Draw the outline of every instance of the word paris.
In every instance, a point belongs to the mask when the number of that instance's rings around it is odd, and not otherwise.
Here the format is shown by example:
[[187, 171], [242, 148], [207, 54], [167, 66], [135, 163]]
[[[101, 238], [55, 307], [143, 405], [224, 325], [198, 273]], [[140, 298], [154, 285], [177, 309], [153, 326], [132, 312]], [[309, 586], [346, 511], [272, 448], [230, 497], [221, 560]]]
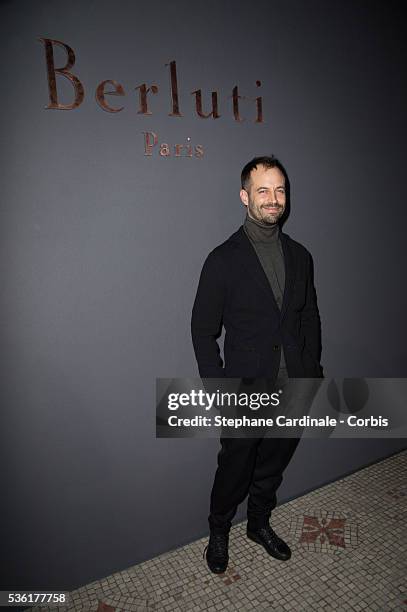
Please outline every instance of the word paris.
[[[49, 95], [49, 103], [47, 109], [73, 110], [82, 104], [85, 94], [83, 85], [77, 76], [70, 72], [75, 63], [75, 54], [72, 48], [65, 43], [54, 39], [38, 38], [44, 45], [45, 50]], [[103, 110], [112, 113], [119, 113], [124, 107], [114, 107], [106, 99], [106, 95], [125, 96], [125, 92], [123, 86], [115, 80], [107, 79], [98, 84], [95, 94], [97, 102]], [[195, 96], [195, 111], [199, 118], [206, 119], [210, 117], [217, 120], [220, 116], [218, 102], [218, 91], [211, 92], [212, 110], [206, 113], [203, 111], [202, 90], [198, 89], [190, 93]], [[180, 110], [176, 61], [168, 63], [170, 77], [171, 117], [183, 117]], [[148, 106], [149, 95], [156, 95], [159, 90], [158, 85], [142, 83], [135, 88], [139, 93], [139, 106], [138, 113], [144, 115], [153, 115]], [[56, 84], [56, 74], [69, 80], [74, 89], [75, 96], [73, 101], [69, 104], [63, 104], [59, 102]], [[245, 97], [239, 95], [237, 84], [232, 91], [232, 106], [234, 119], [238, 122], [243, 121], [239, 107], [239, 100]], [[62, 47], [68, 56], [65, 66], [55, 69], [54, 58], [54, 45]], [[263, 123], [262, 96], [255, 97], [256, 116], [255, 123]], [[255, 86], [260, 87], [261, 83], [258, 79]]]
[[193, 147], [189, 140], [191, 140], [188, 136], [186, 144], [176, 144], [172, 147], [167, 143], [158, 144], [158, 136], [153, 132], [143, 132], [144, 136], [144, 156], [152, 156], [154, 147], [158, 147], [157, 151], [161, 157], [168, 157], [172, 155], [171, 148], [173, 151], [173, 156], [178, 157], [193, 157], [202, 158], [204, 154], [203, 146], [199, 144]]

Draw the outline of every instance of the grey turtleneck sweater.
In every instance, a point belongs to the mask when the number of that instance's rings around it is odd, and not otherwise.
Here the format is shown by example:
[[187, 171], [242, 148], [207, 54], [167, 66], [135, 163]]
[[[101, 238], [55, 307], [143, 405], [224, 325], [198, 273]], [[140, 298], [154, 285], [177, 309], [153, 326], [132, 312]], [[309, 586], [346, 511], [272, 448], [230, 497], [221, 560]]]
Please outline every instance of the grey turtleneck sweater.
[[[265, 224], [253, 219], [247, 215], [243, 227], [245, 232], [254, 248], [271, 287], [277, 304], [281, 311], [282, 306], [285, 282], [285, 273], [284, 258], [280, 238], [280, 229], [277, 223], [272, 225]], [[280, 371], [286, 369], [284, 353], [281, 349], [280, 366]]]

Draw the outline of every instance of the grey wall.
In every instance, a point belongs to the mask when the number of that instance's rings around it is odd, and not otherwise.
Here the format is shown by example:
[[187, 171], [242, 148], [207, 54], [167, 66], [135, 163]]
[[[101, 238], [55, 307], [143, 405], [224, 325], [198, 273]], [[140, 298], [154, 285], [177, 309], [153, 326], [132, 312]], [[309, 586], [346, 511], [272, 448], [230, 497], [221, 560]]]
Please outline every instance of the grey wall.
[[[238, 228], [244, 215], [238, 196], [240, 168], [254, 155], [275, 152], [287, 166], [292, 186], [292, 212], [284, 230], [312, 250], [323, 328], [323, 360], [326, 376], [406, 376], [406, 290], [403, 271], [405, 236], [405, 36], [400, 3], [299, 1], [219, 2], [176, 2], [1, 2], [2, 79], [1, 288], [3, 506], [2, 547], [7, 569], [1, 579], [8, 588], [72, 588], [203, 536], [207, 530], [208, 504], [218, 446], [214, 440], [155, 440], [154, 409], [155, 377], [197, 376], [189, 332], [190, 314], [201, 265], [208, 252]], [[310, 440], [302, 442], [282, 485], [280, 500], [291, 498], [406, 447], [404, 440]], [[85, 101], [74, 111], [44, 110], [48, 100], [44, 52], [38, 36], [60, 39], [73, 47], [77, 56], [74, 70], [85, 86]], [[142, 131], [154, 129], [161, 142], [203, 144], [203, 159], [144, 157]], [[95, 86], [104, 79], [115, 79], [125, 87], [124, 110], [115, 115], [104, 112], [94, 101]], [[207, 105], [210, 91], [219, 90], [221, 119], [201, 119], [195, 116], [190, 91], [202, 87]], [[263, 96], [265, 125], [255, 125], [253, 100], [242, 101], [243, 123], [234, 122], [229, 96], [236, 83], [245, 97]], [[177, 60], [182, 118], [170, 117], [168, 61]], [[137, 84], [156, 83], [161, 90], [151, 101], [152, 117], [137, 115]], [[58, 78], [60, 90], [68, 103], [72, 89]]]

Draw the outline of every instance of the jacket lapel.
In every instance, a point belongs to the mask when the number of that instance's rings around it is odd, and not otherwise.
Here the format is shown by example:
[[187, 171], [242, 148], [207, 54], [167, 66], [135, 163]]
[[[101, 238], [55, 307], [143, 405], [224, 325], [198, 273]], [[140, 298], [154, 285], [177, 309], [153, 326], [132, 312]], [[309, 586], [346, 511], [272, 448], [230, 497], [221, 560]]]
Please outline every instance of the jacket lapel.
[[292, 296], [294, 282], [295, 276], [295, 262], [293, 254], [289, 244], [289, 237], [281, 231], [280, 237], [284, 256], [285, 272], [285, 285], [283, 297], [283, 302], [281, 312], [281, 318], [283, 318], [286, 312]]
[[286, 311], [291, 298], [294, 279], [295, 277], [295, 262], [290, 248], [288, 242], [288, 236], [282, 233], [280, 235], [284, 257], [285, 271], [285, 283], [281, 313], [276, 302], [272, 289], [254, 248], [246, 234], [242, 225], [237, 232], [232, 237], [236, 250], [236, 255], [239, 260], [239, 263], [254, 280], [262, 290], [279, 317], [283, 317]]
[[239, 259], [239, 264], [245, 269], [247, 273], [258, 285], [264, 293], [266, 299], [270, 301], [272, 307], [273, 307], [279, 315], [280, 311], [276, 302], [272, 289], [254, 248], [246, 234], [242, 225], [234, 236], [235, 236], [236, 255]]

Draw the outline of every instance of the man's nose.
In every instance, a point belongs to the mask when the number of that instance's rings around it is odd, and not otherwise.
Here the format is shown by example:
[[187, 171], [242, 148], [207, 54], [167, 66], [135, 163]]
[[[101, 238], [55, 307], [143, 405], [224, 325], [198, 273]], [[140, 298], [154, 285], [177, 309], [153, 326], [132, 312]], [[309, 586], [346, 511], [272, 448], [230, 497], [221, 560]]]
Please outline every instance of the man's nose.
[[275, 190], [271, 190], [271, 196], [272, 204], [276, 204], [277, 202], [277, 200]]

